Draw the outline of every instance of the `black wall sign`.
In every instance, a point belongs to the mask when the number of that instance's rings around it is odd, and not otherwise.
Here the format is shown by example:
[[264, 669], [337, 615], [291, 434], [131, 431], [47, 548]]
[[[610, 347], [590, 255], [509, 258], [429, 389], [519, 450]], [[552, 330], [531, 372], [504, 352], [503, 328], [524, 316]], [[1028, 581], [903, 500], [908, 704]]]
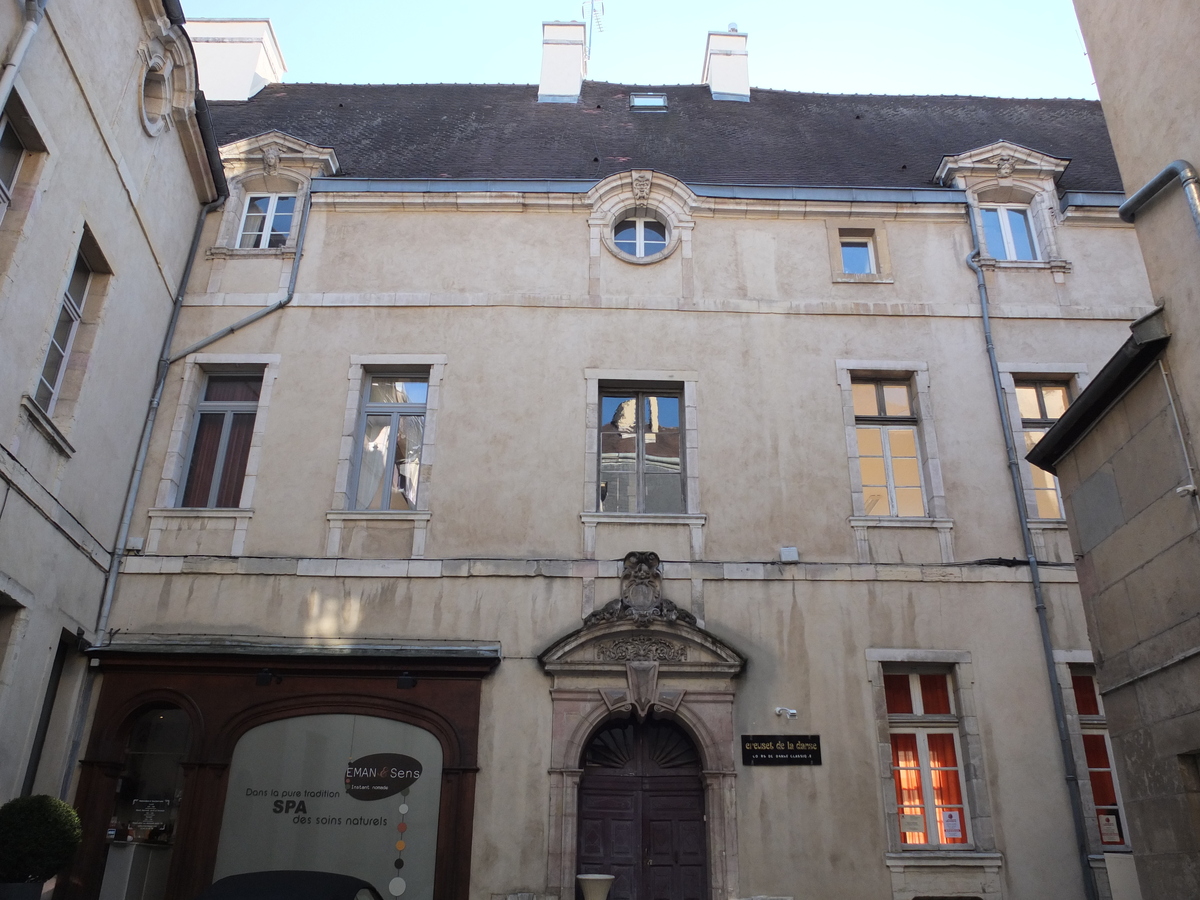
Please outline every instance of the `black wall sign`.
[[742, 735], [742, 765], [822, 765], [819, 735]]

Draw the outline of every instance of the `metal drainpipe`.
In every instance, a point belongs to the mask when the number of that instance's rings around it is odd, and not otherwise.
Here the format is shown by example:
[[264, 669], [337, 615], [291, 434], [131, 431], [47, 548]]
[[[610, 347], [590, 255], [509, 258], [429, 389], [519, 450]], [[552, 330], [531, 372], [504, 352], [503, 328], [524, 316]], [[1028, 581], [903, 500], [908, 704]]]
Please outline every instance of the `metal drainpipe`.
[[1075, 830], [1086, 900], [1098, 900], [1098, 893], [1089, 857], [1086, 824], [1079, 788], [1078, 776], [1061, 688], [1058, 681], [1042, 583], [1032, 539], [1018, 456], [1012, 432], [1011, 421], [1001, 381], [991, 326], [988, 294], [984, 272], [977, 262], [981, 250], [973, 207], [967, 209], [973, 248], [966, 258], [966, 263], [976, 274], [982, 314], [981, 318], [996, 401], [999, 411], [1013, 492], [1020, 523], [1023, 546], [1029, 568], [1045, 664], [1055, 716]]
[[1130, 223], [1134, 222], [1136, 214], [1155, 196], [1177, 178], [1184, 192], [1196, 230], [1200, 234], [1200, 176], [1192, 165], [1185, 160], [1175, 160], [1121, 205], [1118, 212], [1121, 219]]
[[311, 192], [304, 203], [287, 294], [283, 300], [246, 317], [173, 355], [168, 355], [197, 250], [206, 216], [226, 198], [221, 197], [204, 207], [199, 218], [187, 264], [177, 297], [159, 363], [159, 375], [145, 423], [114, 553], [114, 560], [107, 575], [104, 596], [96, 630], [98, 640], [103, 643], [115, 594], [115, 589], [125, 549], [139, 486], [143, 474], [151, 436], [170, 365], [229, 334], [289, 304], [293, 298], [311, 204]]
[[40, 24], [48, 0], [25, 0], [25, 21], [20, 35], [0, 75], [0, 111], [6, 106], [14, 85], [17, 74], [25, 55]]
[[298, 232], [294, 258], [287, 293], [282, 300], [270, 306], [255, 312], [232, 324], [187, 347], [170, 357], [168, 364], [172, 364], [232, 333], [287, 306], [292, 301], [295, 291], [299, 266], [311, 208], [311, 187], [304, 201]]

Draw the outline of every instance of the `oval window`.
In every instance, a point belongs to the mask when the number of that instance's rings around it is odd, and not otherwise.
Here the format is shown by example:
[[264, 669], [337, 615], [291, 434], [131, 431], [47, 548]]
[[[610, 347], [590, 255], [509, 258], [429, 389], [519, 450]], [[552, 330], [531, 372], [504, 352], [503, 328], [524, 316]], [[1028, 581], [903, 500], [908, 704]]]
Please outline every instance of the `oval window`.
[[667, 230], [664, 224], [653, 218], [628, 218], [617, 224], [614, 229], [614, 243], [619, 251], [639, 259], [656, 256], [667, 248]]

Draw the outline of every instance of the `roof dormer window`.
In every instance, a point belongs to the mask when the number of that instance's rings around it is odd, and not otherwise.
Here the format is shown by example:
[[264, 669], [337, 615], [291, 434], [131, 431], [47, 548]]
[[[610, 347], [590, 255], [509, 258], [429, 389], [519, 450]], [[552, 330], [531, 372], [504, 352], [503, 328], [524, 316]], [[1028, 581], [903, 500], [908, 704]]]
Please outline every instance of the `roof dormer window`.
[[668, 105], [666, 93], [630, 93], [629, 108], [636, 111], [667, 111]]

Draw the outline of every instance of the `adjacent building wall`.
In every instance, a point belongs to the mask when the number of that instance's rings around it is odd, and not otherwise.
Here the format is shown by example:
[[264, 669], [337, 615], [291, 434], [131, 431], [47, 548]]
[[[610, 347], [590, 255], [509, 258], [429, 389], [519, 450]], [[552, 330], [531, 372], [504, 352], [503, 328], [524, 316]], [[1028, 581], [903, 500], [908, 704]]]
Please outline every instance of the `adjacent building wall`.
[[[1200, 894], [1200, 808], [1195, 754], [1200, 751], [1200, 698], [1192, 654], [1200, 643], [1200, 605], [1195, 597], [1197, 509], [1194, 497], [1176, 495], [1175, 488], [1196, 483], [1193, 428], [1200, 417], [1200, 241], [1177, 181], [1138, 214], [1135, 225], [1152, 291], [1173, 336], [1161, 360], [1064, 461], [1063, 490], [1075, 491], [1073, 532], [1081, 554], [1081, 583], [1124, 778], [1141, 884], [1146, 898], [1173, 898]], [[1200, 10], [1185, 0], [1170, 0], [1152, 7], [1100, 0], [1075, 3], [1127, 194], [1131, 194], [1175, 159], [1200, 162], [1200, 62], [1193, 51], [1200, 38]]]
[[[60, 795], [82, 723], [76, 709], [86, 669], [77, 643], [94, 641], [97, 612], [161, 344], [201, 201], [214, 197], [194, 112], [195, 74], [185, 36], [156, 2], [93, 3], [52, 0], [29, 49], [7, 111], [27, 147], [0, 230], [0, 723], [0, 801], [27, 790]], [[47, 416], [32, 402], [66, 286], [81, 244], [95, 272], [55, 405]], [[10, 47], [22, 24], [22, 3], [0, 3], [0, 47]], [[142, 87], [151, 70], [162, 73], [172, 87], [166, 107], [148, 109]], [[62, 668], [55, 691], [55, 660], [61, 649]]]

